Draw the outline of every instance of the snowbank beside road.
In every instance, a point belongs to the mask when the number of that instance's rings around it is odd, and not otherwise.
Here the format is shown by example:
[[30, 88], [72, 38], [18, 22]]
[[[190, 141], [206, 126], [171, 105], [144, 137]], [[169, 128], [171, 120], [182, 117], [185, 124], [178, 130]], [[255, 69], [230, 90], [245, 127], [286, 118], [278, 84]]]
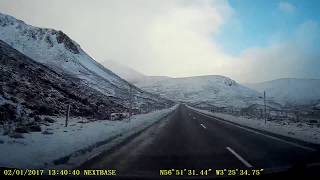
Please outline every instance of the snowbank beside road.
[[195, 108], [189, 106], [189, 109], [190, 108], [205, 114], [210, 115], [235, 123], [249, 127], [265, 131], [281, 135], [297, 139], [307, 142], [318, 144], [320, 144], [320, 128], [315, 125], [309, 125], [305, 123], [299, 122], [300, 123], [296, 123], [285, 121], [278, 122], [268, 121], [267, 121], [266, 125], [263, 119], [254, 119], [256, 118], [249, 119], [244, 117], [240, 117], [227, 114], [217, 113], [215, 113], [208, 111]]
[[[119, 143], [131, 135], [140, 131], [158, 121], [162, 119], [173, 111], [177, 106], [172, 107], [172, 108], [161, 110], [146, 114], [136, 115], [132, 117], [130, 121], [126, 119], [122, 121], [115, 121], [99, 120], [90, 122], [86, 119], [72, 118], [70, 119], [68, 127], [64, 127], [64, 118], [55, 118], [56, 122], [49, 126], [42, 126], [43, 132], [37, 132], [25, 134], [23, 139], [14, 139], [7, 136], [0, 135], [0, 147], [1, 151], [0, 156], [0, 167], [33, 168], [51, 168], [58, 165], [62, 166], [63, 160], [67, 157], [71, 159], [65, 167], [73, 167], [102, 151], [110, 147]], [[77, 158], [77, 164], [72, 164], [72, 158]], [[53, 163], [55, 161], [60, 159], [61, 162], [57, 164]], [[87, 151], [81, 151], [85, 149]]]

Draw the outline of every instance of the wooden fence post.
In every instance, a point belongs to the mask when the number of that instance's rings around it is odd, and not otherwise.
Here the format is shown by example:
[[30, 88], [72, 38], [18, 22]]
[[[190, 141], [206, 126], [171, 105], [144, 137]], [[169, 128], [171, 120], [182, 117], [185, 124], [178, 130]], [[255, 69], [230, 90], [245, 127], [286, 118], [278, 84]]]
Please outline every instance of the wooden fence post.
[[70, 113], [70, 108], [71, 108], [69, 104], [67, 107], [66, 115], [65, 126], [66, 128], [68, 126], [68, 122]]

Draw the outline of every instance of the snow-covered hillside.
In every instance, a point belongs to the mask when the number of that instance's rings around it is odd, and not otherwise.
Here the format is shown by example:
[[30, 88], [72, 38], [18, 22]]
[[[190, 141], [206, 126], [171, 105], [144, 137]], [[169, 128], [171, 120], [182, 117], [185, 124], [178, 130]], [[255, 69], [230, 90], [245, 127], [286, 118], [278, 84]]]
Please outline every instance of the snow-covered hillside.
[[[121, 101], [129, 99], [129, 94], [130, 84], [97, 62], [84, 52], [78, 44], [61, 31], [57, 31], [52, 29], [40, 28], [29, 25], [11, 16], [2, 14], [0, 12], [0, 39], [32, 59], [45, 65], [59, 73], [69, 75], [81, 79], [81, 82], [101, 92], [106, 95], [122, 99]], [[165, 106], [168, 101], [148, 93], [141, 91], [140, 89], [133, 86], [133, 93], [138, 107], [144, 104], [161, 106]]]
[[109, 119], [109, 113], [127, 111], [127, 109], [120, 104], [116, 103], [117, 99], [106, 95], [79, 82], [79, 79], [68, 76], [62, 76], [54, 71], [22, 54], [4, 42], [0, 40], [0, 121], [0, 125], [5, 121], [14, 121], [22, 123], [27, 123], [37, 115], [51, 115], [60, 116], [65, 114], [65, 109], [67, 105], [71, 105], [72, 110], [71, 112], [72, 116], [81, 116], [98, 118], [103, 119]]
[[266, 91], [268, 97], [270, 97], [277, 101], [282, 103], [286, 105], [306, 105], [315, 104], [320, 101], [320, 79], [303, 79], [287, 78], [280, 79], [259, 83], [251, 84], [247, 84], [247, 86], [260, 92]]
[[180, 78], [166, 78], [152, 81], [152, 80], [140, 82], [136, 83], [136, 85], [145, 90], [151, 92], [159, 94], [163, 96], [174, 100], [195, 103], [195, 102], [202, 103], [208, 103], [215, 106], [226, 106], [241, 107], [245, 107], [252, 104], [260, 104], [263, 102], [261, 98], [261, 94], [257, 92], [239, 84], [233, 80], [229, 78], [222, 76], [213, 75], [209, 76], [200, 76]]

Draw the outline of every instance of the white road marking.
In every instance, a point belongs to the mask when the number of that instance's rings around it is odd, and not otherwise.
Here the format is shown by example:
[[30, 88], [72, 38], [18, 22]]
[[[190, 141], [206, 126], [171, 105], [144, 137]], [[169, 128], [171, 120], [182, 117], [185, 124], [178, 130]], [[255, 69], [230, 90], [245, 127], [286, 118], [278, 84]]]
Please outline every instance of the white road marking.
[[205, 129], [206, 129], [206, 126], [202, 125], [204, 124], [199, 124]]
[[196, 113], [200, 114], [209, 118], [215, 118], [213, 119], [230, 125], [231, 125], [248, 131], [256, 134], [260, 135], [276, 140], [280, 141], [284, 143], [290, 144], [290, 145], [294, 146], [307, 150], [312, 151], [316, 151], [316, 149], [309, 147], [305, 146], [292, 142], [276, 137], [270, 135], [264, 134], [254, 130], [244, 127], [237, 125], [227, 121], [228, 120], [221, 120], [205, 114], [199, 112], [194, 110]]
[[227, 150], [229, 151], [239, 160], [246, 166], [249, 168], [254, 167], [252, 165], [243, 158], [237, 153], [232, 149], [230, 147], [226, 147]]

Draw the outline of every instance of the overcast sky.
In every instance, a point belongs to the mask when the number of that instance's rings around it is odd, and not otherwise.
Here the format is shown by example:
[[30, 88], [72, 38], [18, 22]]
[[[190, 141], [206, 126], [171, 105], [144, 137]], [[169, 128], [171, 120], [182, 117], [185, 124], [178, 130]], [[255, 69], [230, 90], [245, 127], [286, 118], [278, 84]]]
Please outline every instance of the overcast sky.
[[163, 75], [177, 77], [213, 74], [224, 75], [242, 82], [254, 82], [286, 77], [309, 78], [320, 78], [320, 25], [320, 1], [309, 1], [293, 0], [289, 1], [273, 0], [137, 0], [0, 0], [0, 11], [13, 16], [35, 26], [54, 28], [65, 32], [96, 60], [105, 65], [107, 60], [112, 60], [128, 66], [146, 75]]

